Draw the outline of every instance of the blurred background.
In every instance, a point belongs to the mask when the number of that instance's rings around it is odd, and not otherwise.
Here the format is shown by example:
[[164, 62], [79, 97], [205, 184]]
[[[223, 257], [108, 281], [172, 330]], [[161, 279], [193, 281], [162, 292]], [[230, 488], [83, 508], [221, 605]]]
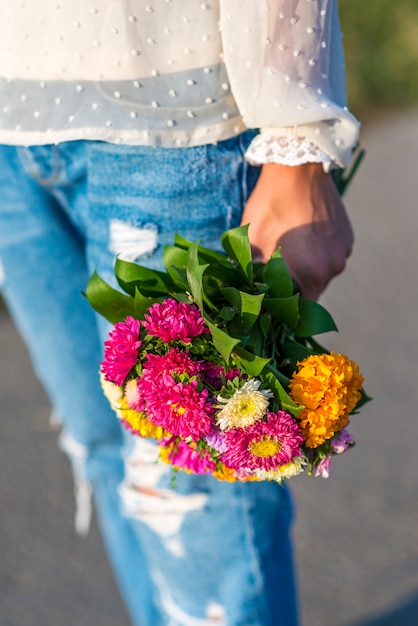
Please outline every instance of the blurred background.
[[359, 0], [339, 0], [339, 10], [344, 40], [349, 101], [350, 108], [356, 116], [367, 120], [371, 116], [379, 115], [382, 111], [394, 111], [416, 105], [418, 101], [418, 74], [417, 70], [418, 50], [418, 0], [403, 0], [399, 3], [388, 0], [374, 0], [370, 3]]
[[[350, 424], [358, 445], [346, 455], [336, 459], [330, 479], [299, 477], [291, 482], [298, 512], [294, 531], [303, 626], [418, 626], [418, 498], [417, 443], [418, 439], [417, 388], [418, 336], [416, 314], [418, 307], [417, 265], [418, 119], [418, 0], [389, 1], [339, 0], [346, 53], [349, 108], [363, 121], [362, 144], [368, 153], [345, 198], [356, 232], [356, 246], [345, 273], [334, 281], [322, 301], [335, 317], [340, 333], [320, 338], [327, 347], [346, 353], [360, 364], [372, 402]], [[49, 427], [49, 403], [32, 372], [25, 349], [4, 309], [0, 308], [0, 504], [0, 623], [4, 626], [91, 626], [95, 621], [103, 626], [129, 626], [103, 552], [95, 525], [87, 538], [76, 537], [73, 527], [72, 479], [68, 462], [56, 447], [57, 433]]]

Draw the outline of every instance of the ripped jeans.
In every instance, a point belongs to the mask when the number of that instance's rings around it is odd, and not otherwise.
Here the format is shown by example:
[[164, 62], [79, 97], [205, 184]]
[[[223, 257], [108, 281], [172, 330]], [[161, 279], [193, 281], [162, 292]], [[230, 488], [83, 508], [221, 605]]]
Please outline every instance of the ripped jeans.
[[[292, 507], [288, 490], [273, 483], [221, 483], [210, 477], [179, 473], [175, 490], [171, 487], [169, 466], [156, 462], [156, 447], [151, 441], [135, 439], [123, 431], [99, 388], [98, 369], [108, 324], [95, 316], [82, 294], [91, 272], [96, 269], [103, 278], [112, 283], [115, 254], [161, 269], [163, 246], [172, 242], [175, 232], [219, 250], [220, 233], [239, 224], [242, 208], [257, 179], [258, 170], [246, 164], [243, 155], [253, 135], [249, 133], [214, 145], [177, 149], [134, 147], [82, 141], [28, 148], [0, 146], [0, 257], [5, 301], [29, 349], [35, 371], [48, 392], [54, 412], [63, 423], [62, 445], [69, 453], [77, 472], [80, 501], [86, 503], [90, 484], [104, 542], [134, 626], [296, 626], [297, 616], [290, 533]], [[81, 514], [77, 521], [80, 530], [86, 529], [87, 521]]]

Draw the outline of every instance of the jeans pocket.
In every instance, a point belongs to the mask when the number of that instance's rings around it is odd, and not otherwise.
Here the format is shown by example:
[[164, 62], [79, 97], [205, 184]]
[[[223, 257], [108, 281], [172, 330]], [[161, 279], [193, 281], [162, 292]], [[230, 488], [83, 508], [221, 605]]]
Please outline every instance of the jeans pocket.
[[[179, 149], [155, 148], [140, 146], [122, 146], [95, 142], [88, 145], [87, 152], [88, 181], [87, 185], [88, 203], [89, 239], [95, 242], [97, 250], [115, 251], [109, 239], [110, 233], [130, 228], [137, 229], [138, 233], [130, 232], [135, 239], [152, 236], [153, 244], [144, 259], [138, 254], [138, 260], [154, 267], [161, 267], [163, 245], [172, 243], [176, 232], [193, 241], [201, 240], [202, 245], [221, 250], [220, 236], [224, 231], [239, 224], [243, 206], [243, 183], [246, 169], [239, 137], [218, 144]], [[93, 262], [100, 267], [100, 262], [93, 258]]]

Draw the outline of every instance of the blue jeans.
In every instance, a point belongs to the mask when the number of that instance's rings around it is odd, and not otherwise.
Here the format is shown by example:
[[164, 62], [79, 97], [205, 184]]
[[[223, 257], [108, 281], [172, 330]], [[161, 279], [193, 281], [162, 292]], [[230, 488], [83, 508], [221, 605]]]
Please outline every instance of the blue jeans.
[[3, 293], [9, 309], [30, 350], [34, 368], [48, 392], [54, 412], [60, 416], [64, 429], [63, 446], [69, 451], [79, 476], [91, 485], [102, 534], [118, 583], [135, 626], [219, 625], [232, 626], [296, 626], [297, 617], [290, 533], [292, 507], [288, 490], [273, 483], [221, 483], [212, 478], [181, 474], [173, 491], [168, 467], [155, 461], [155, 444], [123, 433], [100, 388], [97, 374], [107, 324], [97, 318], [82, 295], [90, 273], [96, 269], [105, 280], [112, 281], [115, 254], [161, 269], [163, 248], [177, 232], [192, 240], [201, 239], [204, 245], [219, 248], [219, 236], [224, 230], [238, 225], [245, 201], [256, 181], [258, 171], [245, 163], [243, 154], [252, 136], [250, 132], [219, 144], [183, 149], [131, 147], [84, 141], [28, 148], [0, 146], [0, 258], [3, 270]]

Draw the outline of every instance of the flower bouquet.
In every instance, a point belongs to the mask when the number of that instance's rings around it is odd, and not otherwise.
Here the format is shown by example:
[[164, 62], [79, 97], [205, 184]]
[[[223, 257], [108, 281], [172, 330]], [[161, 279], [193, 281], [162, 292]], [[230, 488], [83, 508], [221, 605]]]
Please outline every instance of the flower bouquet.
[[332, 456], [343, 452], [355, 443], [346, 429], [350, 414], [368, 399], [362, 389], [363, 379], [356, 364], [346, 356], [328, 352], [313, 339], [314, 335], [337, 329], [331, 315], [318, 303], [300, 297], [279, 248], [266, 263], [253, 262], [246, 225], [226, 232], [222, 236], [223, 254], [176, 236], [173, 244], [164, 248], [165, 273], [119, 259], [115, 262], [115, 274], [123, 293], [112, 288], [95, 273], [91, 278], [86, 293], [93, 308], [114, 324], [106, 342], [101, 371], [102, 388], [123, 425], [136, 435], [153, 439], [157, 442], [161, 459], [177, 469], [198, 474], [210, 474], [220, 480], [234, 481], [265, 480], [280, 482], [305, 471], [309, 474], [328, 476]]

